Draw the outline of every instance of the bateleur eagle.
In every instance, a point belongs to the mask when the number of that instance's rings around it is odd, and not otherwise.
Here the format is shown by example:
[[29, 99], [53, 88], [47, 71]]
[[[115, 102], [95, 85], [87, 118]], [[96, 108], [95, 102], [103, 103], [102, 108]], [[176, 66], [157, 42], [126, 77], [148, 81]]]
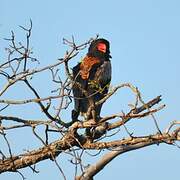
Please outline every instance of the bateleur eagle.
[[[72, 121], [76, 121], [80, 113], [85, 116], [86, 119], [95, 118], [97, 121], [100, 117], [100, 113], [102, 105], [103, 104], [96, 105], [94, 104], [104, 98], [108, 92], [109, 86], [111, 79], [111, 66], [110, 57], [111, 59], [110, 52], [110, 46], [108, 41], [104, 39], [97, 39], [93, 41], [92, 42], [89, 47], [88, 52], [81, 62], [76, 65], [73, 69], [73, 79], [74, 83], [72, 88], [74, 97], [74, 109], [72, 112]], [[88, 113], [88, 108], [91, 106], [89, 105], [94, 106], [94, 116], [92, 112]]]

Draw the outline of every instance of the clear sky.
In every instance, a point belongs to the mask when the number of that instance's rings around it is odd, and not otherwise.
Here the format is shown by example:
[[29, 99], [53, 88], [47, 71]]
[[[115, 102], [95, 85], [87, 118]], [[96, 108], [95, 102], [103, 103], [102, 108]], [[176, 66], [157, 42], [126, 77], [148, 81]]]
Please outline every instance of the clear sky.
[[[25, 26], [29, 24], [29, 19], [32, 19], [33, 27], [31, 42], [35, 55], [41, 62], [42, 66], [50, 63], [63, 56], [66, 49], [62, 43], [63, 38], [70, 38], [73, 34], [76, 41], [81, 43], [98, 34], [102, 37], [108, 39], [111, 44], [112, 66], [113, 66], [112, 83], [113, 86], [125, 82], [130, 82], [139, 88], [145, 100], [151, 99], [161, 94], [166, 108], [156, 115], [159, 125], [162, 130], [173, 120], [178, 120], [180, 116], [179, 104], [180, 98], [180, 82], [179, 84], [180, 71], [180, 0], [112, 0], [108, 1], [98, 0], [91, 0], [87, 1], [83, 0], [70, 1], [56, 0], [33, 0], [29, 1], [25, 0], [0, 0], [0, 60], [5, 57], [5, 53], [4, 49], [8, 43], [2, 39], [10, 36], [10, 31], [14, 30], [18, 38], [23, 39], [23, 32], [19, 29], [18, 25]], [[180, 150], [176, 147], [164, 145], [154, 146], [131, 152], [122, 155], [117, 158], [104, 169], [95, 179], [109, 179], [144, 180], [161, 179], [166, 180], [173, 179], [177, 179], [179, 175]], [[104, 114], [111, 114], [119, 112], [125, 108], [130, 101], [134, 100], [128, 90], [117, 93], [104, 107]], [[37, 175], [25, 170], [25, 175], [29, 180], [42, 179], [51, 179], [56, 180], [60, 179], [59, 173], [56, 167], [50, 163], [42, 162], [37, 166], [41, 173]], [[135, 120], [127, 125], [130, 130], [138, 134], [144, 135], [151, 133], [156, 132], [151, 117], [144, 120]], [[0, 179], [5, 180], [16, 180], [21, 177], [10, 173], [0, 175]], [[65, 162], [59, 156], [58, 161], [63, 163], [65, 172], [70, 172], [69, 164]], [[73, 61], [77, 61], [88, 51], [84, 50], [80, 56]], [[44, 82], [39, 84], [43, 86]]]

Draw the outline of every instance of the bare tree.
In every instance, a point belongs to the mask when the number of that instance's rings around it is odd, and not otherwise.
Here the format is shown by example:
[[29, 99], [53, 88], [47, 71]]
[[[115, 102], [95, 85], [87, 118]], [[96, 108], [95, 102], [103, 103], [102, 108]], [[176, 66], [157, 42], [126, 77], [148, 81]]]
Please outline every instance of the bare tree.
[[[94, 105], [97, 105], [106, 101], [118, 91], [124, 88], [130, 89], [133, 94], [135, 99], [134, 104], [129, 105], [129, 113], [120, 112], [104, 117], [97, 122], [93, 119], [86, 121], [82, 118], [81, 120], [74, 122], [70, 119], [63, 120], [62, 112], [66, 111], [70, 112], [72, 108], [70, 106], [74, 97], [71, 94], [72, 85], [77, 82], [72, 81], [71, 69], [68, 64], [78, 53], [89, 45], [93, 39], [79, 45], [78, 46], [72, 36], [72, 40], [63, 39], [64, 44], [68, 46], [68, 50], [63, 57], [49, 65], [40, 68], [39, 61], [33, 54], [30, 44], [30, 40], [32, 29], [32, 22], [30, 22], [30, 27], [26, 28], [21, 26], [19, 27], [25, 32], [26, 37], [24, 42], [17, 42], [15, 34], [12, 30], [10, 39], [6, 39], [9, 43], [9, 47], [6, 48], [7, 56], [0, 66], [0, 137], [4, 142], [4, 146], [0, 148], [0, 173], [11, 172], [19, 173], [24, 180], [25, 176], [21, 173], [21, 168], [30, 168], [33, 172], [38, 173], [35, 165], [39, 162], [48, 159], [54, 162], [58, 168], [64, 179], [66, 179], [66, 175], [55, 158], [59, 155], [68, 154], [73, 158], [69, 163], [74, 164], [74, 179], [81, 180], [90, 180], [109, 163], [120, 154], [155, 144], [165, 143], [169, 145], [173, 145], [180, 140], [180, 127], [175, 127], [179, 122], [171, 122], [169, 126], [164, 130], [161, 131], [153, 114], [163, 109], [165, 105], [156, 106], [161, 100], [161, 96], [156, 97], [146, 102], [143, 101], [141, 94], [138, 88], [129, 83], [122, 84], [111, 88], [107, 96]], [[40, 142], [34, 150], [28, 149], [24, 152], [14, 155], [14, 147], [8, 137], [10, 132], [19, 133], [23, 127], [31, 131], [32, 140], [36, 139]], [[135, 136], [126, 128], [126, 123], [134, 119], [140, 119], [148, 116], [152, 117], [157, 129], [157, 133], [151, 135]], [[99, 155], [104, 148], [110, 150], [96, 162], [88, 166], [83, 161], [83, 154], [93, 149]], [[16, 109], [28, 109], [30, 113], [33, 106], [37, 110], [39, 114], [38, 118], [31, 119], [28, 115], [16, 115]], [[42, 74], [46, 79], [43, 90], [39, 91], [39, 85], [33, 81], [39, 78]], [[126, 138], [119, 139], [115, 139], [115, 134], [120, 133], [120, 127], [124, 127], [127, 133]], [[28, 95], [21, 99], [13, 95], [17, 88], [21, 91]], [[94, 130], [90, 140], [86, 134], [84, 129], [93, 128]], [[110, 135], [112, 140], [108, 140]]]

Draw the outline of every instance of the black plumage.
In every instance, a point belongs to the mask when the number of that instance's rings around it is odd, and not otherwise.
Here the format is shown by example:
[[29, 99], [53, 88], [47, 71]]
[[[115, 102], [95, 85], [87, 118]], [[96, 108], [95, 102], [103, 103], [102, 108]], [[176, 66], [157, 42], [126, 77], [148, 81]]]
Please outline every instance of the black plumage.
[[[111, 79], [111, 73], [110, 50], [109, 43], [107, 40], [103, 39], [97, 39], [92, 42], [89, 47], [88, 52], [84, 59], [73, 68], [73, 79], [74, 81], [72, 89], [73, 89], [74, 101], [74, 109], [72, 112], [72, 119], [73, 121], [77, 120], [78, 117], [80, 113], [86, 116], [86, 119], [95, 118], [96, 120], [100, 118], [100, 115], [102, 104], [96, 105], [94, 104], [104, 98], [108, 92], [109, 86]], [[91, 106], [95, 105], [94, 107], [94, 111], [90, 112], [88, 110], [91, 104]], [[95, 112], [93, 117], [93, 112]]]

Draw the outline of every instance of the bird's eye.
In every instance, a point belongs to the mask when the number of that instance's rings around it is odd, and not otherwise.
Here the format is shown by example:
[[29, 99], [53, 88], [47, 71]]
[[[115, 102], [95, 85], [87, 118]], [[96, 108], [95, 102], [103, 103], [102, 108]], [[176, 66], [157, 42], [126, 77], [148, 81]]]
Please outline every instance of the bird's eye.
[[101, 52], [106, 53], [106, 45], [103, 43], [99, 43], [97, 46], [97, 50]]

